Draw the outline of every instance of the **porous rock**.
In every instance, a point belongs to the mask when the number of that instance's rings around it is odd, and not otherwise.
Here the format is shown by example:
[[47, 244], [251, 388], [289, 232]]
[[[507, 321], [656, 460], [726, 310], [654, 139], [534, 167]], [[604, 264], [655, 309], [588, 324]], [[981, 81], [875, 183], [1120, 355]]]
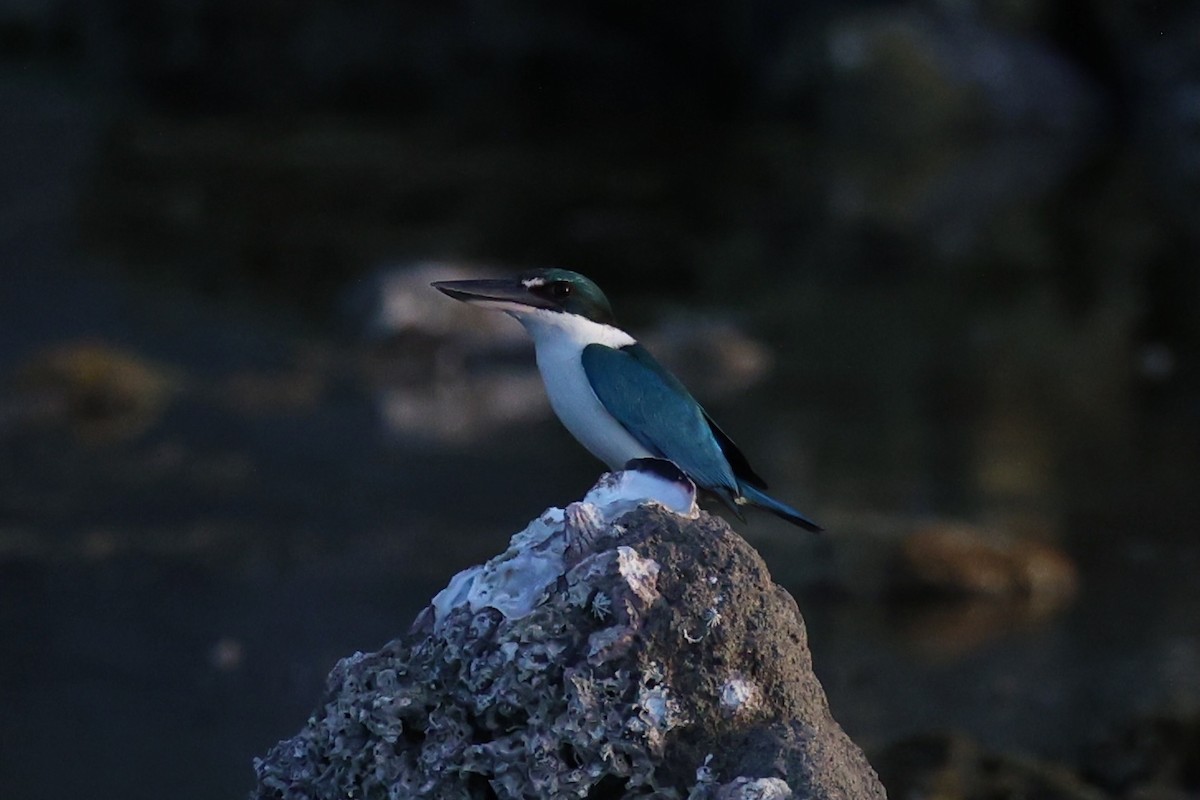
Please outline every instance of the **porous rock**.
[[791, 595], [773, 583], [758, 554], [721, 520], [696, 510], [689, 495], [678, 513], [659, 503], [630, 503], [609, 491], [633, 473], [608, 475], [582, 502], [549, 511], [513, 538], [506, 553], [456, 576], [418, 618], [409, 634], [372, 653], [342, 659], [328, 678], [326, 694], [303, 730], [256, 761], [257, 798], [280, 800], [331, 798], [597, 798], [652, 797], [704, 800], [723, 798], [816, 798], [864, 800], [886, 796], [872, 768], [832, 717], [811, 663], [803, 620]]

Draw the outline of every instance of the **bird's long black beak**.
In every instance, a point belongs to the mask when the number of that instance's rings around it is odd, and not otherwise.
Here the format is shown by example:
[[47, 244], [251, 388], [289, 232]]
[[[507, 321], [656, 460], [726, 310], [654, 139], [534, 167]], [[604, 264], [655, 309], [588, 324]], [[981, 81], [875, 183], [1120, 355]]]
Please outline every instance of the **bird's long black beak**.
[[493, 304], [510, 304], [534, 308], [553, 308], [554, 306], [531, 292], [529, 287], [516, 278], [439, 281], [430, 284], [435, 288], [450, 297], [468, 303]]

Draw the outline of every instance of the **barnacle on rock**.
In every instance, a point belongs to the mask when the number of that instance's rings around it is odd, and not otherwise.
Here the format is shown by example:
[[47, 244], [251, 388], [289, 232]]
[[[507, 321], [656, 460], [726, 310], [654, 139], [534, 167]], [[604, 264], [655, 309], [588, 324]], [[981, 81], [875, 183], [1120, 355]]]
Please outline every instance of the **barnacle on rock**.
[[599, 620], [607, 619], [612, 614], [612, 600], [609, 595], [601, 591], [597, 591], [594, 595], [591, 604], [591, 610], [594, 617]]
[[720, 704], [724, 710], [733, 714], [742, 713], [758, 704], [760, 692], [756, 684], [739, 673], [734, 673], [720, 686]]
[[[302, 731], [256, 761], [257, 797], [283, 800], [441, 798], [719, 798], [883, 798], [882, 789], [865, 759], [832, 719], [811, 666], [803, 625], [793, 601], [772, 584], [759, 556], [719, 519], [695, 511], [693, 492], [681, 502], [677, 480], [656, 496], [654, 476], [628, 472], [606, 475], [581, 503], [548, 511], [513, 538], [504, 554], [455, 576], [406, 635], [373, 654], [356, 654], [339, 662], [329, 676], [325, 697]], [[687, 631], [710, 631], [720, 621], [720, 633], [696, 644]]]

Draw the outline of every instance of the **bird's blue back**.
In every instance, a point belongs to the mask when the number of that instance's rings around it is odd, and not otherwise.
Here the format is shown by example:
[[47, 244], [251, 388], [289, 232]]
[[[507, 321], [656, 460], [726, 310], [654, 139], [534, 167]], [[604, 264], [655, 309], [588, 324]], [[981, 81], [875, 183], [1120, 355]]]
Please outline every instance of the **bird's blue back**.
[[[682, 384], [669, 373], [639, 343], [617, 349], [599, 344], [592, 344], [583, 349], [582, 359], [585, 372], [596, 396], [608, 411], [646, 448], [675, 463], [700, 486], [715, 491], [727, 490], [735, 496], [741, 493], [737, 476], [707, 415]], [[741, 461], [746, 461], [722, 432], [721, 437], [732, 447]]]

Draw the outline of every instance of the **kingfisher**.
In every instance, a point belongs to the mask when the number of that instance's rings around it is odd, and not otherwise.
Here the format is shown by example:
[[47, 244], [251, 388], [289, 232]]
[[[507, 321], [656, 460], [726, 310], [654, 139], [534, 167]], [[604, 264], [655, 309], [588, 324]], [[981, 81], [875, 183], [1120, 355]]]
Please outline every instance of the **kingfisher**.
[[431, 285], [453, 299], [506, 313], [517, 319], [533, 339], [537, 364], [552, 408], [567, 430], [591, 453], [616, 472], [633, 459], [654, 458], [670, 460], [700, 488], [720, 499], [741, 520], [743, 506], [756, 506], [804, 529], [820, 532], [821, 527], [796, 509], [766, 494], [767, 483], [755, 472], [740, 449], [674, 376], [629, 334], [617, 326], [609, 300], [595, 283], [579, 273], [553, 268], [528, 271], [512, 278], [440, 281]]

